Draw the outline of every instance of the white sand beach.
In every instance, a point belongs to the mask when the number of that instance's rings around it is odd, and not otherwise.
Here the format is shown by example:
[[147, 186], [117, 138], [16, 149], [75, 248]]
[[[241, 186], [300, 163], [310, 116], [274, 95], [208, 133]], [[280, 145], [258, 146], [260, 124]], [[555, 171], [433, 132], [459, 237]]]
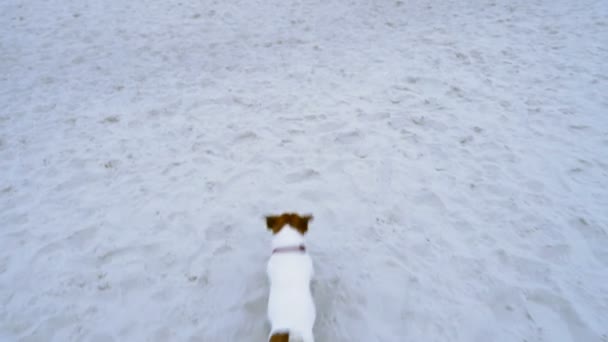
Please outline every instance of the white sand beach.
[[0, 342], [266, 341], [269, 327], [266, 321], [267, 282], [265, 271], [271, 240], [262, 216], [288, 211], [314, 214], [307, 245], [317, 271], [312, 290], [317, 308], [316, 342], [524, 342], [608, 342], [608, 1], [493, 0], [299, 1], [6, 0], [0, 3]]

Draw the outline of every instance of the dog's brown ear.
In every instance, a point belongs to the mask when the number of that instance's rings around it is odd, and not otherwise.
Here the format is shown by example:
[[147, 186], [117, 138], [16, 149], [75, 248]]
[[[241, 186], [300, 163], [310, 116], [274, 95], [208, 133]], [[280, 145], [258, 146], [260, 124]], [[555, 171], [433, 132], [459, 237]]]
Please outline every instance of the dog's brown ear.
[[278, 216], [267, 216], [266, 218], [267, 228], [272, 231], [273, 234], [277, 234], [283, 227], [284, 226], [289, 223], [288, 215], [282, 214], [284, 215]]
[[278, 221], [278, 217], [276, 216], [266, 216], [266, 219], [267, 229], [271, 229], [276, 226], [276, 225]]
[[308, 223], [313, 219], [313, 215], [309, 215], [299, 216], [297, 214], [293, 216], [292, 217], [291, 225], [298, 230], [301, 234], [305, 234], [307, 232], [308, 228]]
[[306, 227], [307, 230], [308, 228], [308, 223], [313, 220], [313, 216], [311, 215], [305, 215], [300, 217], [303, 223]]

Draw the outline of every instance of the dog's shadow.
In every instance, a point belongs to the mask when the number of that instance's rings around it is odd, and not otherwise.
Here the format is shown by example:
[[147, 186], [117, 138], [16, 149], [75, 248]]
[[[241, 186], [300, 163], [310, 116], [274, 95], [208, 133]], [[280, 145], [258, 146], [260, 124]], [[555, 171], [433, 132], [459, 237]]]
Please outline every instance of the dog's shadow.
[[342, 341], [336, 328], [340, 326], [336, 312], [336, 306], [337, 302], [340, 298], [339, 293], [342, 286], [339, 277], [329, 272], [324, 272], [322, 260], [319, 260], [319, 265], [315, 264], [316, 275], [311, 284], [311, 290], [316, 309], [316, 319], [314, 329], [315, 342], [336, 341]]
[[243, 321], [245, 322], [241, 327], [238, 338], [239, 341], [265, 341], [269, 338], [270, 325], [267, 318], [268, 291], [269, 287], [267, 277], [265, 272], [256, 271], [248, 274], [247, 284], [244, 298], [243, 313], [244, 317]]

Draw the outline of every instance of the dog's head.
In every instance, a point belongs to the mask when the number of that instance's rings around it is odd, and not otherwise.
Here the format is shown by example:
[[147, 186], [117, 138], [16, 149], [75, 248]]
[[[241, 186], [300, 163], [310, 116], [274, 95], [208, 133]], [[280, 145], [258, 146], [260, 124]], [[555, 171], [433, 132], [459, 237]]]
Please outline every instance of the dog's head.
[[266, 220], [267, 228], [272, 231], [273, 234], [276, 234], [281, 231], [282, 228], [287, 225], [291, 226], [303, 235], [307, 232], [308, 228], [308, 222], [314, 218], [310, 215], [301, 216], [295, 213], [283, 213], [282, 215], [274, 216], [266, 216]]

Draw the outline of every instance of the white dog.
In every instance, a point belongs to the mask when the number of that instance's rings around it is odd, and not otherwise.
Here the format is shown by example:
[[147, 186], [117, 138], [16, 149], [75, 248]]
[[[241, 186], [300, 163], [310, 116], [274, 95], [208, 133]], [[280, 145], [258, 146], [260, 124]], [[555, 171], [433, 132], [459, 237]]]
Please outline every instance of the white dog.
[[267, 228], [273, 232], [272, 249], [272, 254], [268, 262], [267, 271], [270, 283], [270, 290], [268, 306], [268, 317], [271, 324], [270, 342], [314, 342], [313, 327], [316, 315], [315, 308], [310, 289], [310, 284], [313, 274], [312, 260], [306, 251], [304, 236], [308, 229], [308, 223], [313, 216], [299, 216], [298, 214], [286, 213], [279, 216], [266, 216]]

